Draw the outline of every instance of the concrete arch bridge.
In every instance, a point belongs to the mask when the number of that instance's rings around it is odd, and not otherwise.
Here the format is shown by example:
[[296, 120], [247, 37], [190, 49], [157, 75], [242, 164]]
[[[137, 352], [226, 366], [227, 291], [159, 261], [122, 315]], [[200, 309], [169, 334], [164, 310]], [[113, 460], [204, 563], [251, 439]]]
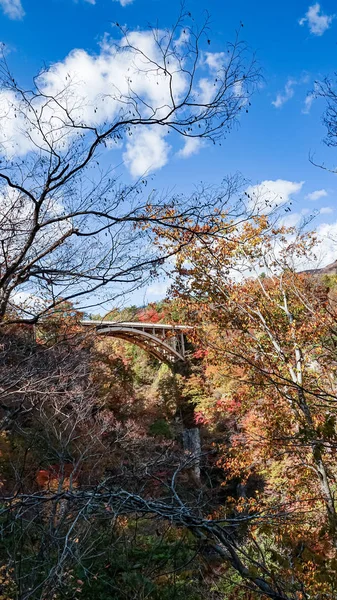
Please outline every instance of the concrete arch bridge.
[[85, 320], [81, 322], [84, 326], [95, 330], [97, 334], [121, 339], [134, 344], [140, 347], [163, 362], [173, 364], [186, 361], [186, 349], [185, 336], [192, 327], [182, 325], [178, 325], [155, 323], [131, 322], [103, 321]]

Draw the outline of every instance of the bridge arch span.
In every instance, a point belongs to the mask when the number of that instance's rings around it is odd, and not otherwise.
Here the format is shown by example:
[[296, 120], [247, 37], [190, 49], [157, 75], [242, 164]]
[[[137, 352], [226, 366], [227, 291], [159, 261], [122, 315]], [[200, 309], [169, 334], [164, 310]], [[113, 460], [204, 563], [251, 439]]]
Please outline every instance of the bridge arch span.
[[179, 325], [170, 325], [157, 323], [98, 321], [85, 320], [81, 322], [83, 326], [95, 328], [96, 334], [125, 340], [140, 347], [163, 362], [170, 364], [186, 360], [185, 335], [191, 327]]

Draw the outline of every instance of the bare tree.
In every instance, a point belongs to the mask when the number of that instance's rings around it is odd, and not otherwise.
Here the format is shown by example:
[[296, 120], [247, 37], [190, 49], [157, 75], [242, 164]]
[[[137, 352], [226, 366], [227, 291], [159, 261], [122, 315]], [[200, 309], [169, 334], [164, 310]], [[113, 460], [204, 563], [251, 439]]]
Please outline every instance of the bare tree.
[[[310, 105], [314, 99], [321, 99], [324, 101], [325, 107], [321, 120], [326, 129], [326, 135], [323, 142], [329, 147], [335, 148], [337, 144], [337, 73], [335, 73], [333, 77], [328, 76], [320, 80], [315, 81], [313, 89], [307, 96], [308, 97]], [[310, 155], [310, 161], [313, 165], [330, 172], [336, 173], [336, 168], [316, 159], [312, 152]]]
[[[70, 565], [85, 563], [86, 555], [94, 554], [94, 548], [89, 544], [90, 536], [103, 522], [106, 527], [112, 528], [118, 519], [128, 516], [148, 516], [156, 519], [160, 523], [167, 522], [191, 532], [196, 541], [196, 554], [204, 549], [219, 556], [220, 562], [231, 567], [240, 577], [246, 589], [274, 600], [294, 600], [297, 596], [297, 585], [290, 586], [283, 583], [264, 561], [262, 554], [251, 545], [250, 551], [236, 538], [235, 530], [245, 524], [254, 525], [255, 520], [271, 525], [280, 523], [280, 510], [275, 517], [272, 512], [247, 516], [210, 519], [202, 515], [199, 509], [182, 500], [176, 489], [176, 476], [190, 466], [182, 461], [174, 472], [171, 484], [167, 488], [165, 496], [155, 499], [147, 498], [137, 493], [115, 488], [109, 481], [102, 481], [95, 489], [87, 490], [65, 489], [42, 491], [36, 494], [21, 494], [3, 499], [3, 505], [0, 513], [8, 528], [16, 524], [29, 536], [42, 511], [50, 511], [63, 516], [54, 533], [55, 539], [51, 537], [54, 553], [52, 567], [49, 571], [44, 570], [42, 582], [36, 584], [37, 576], [31, 588], [27, 586], [21, 598], [45, 598], [40, 589], [58, 591], [66, 582], [61, 580]], [[286, 508], [282, 514], [285, 521], [290, 516]], [[34, 575], [33, 571], [29, 579], [31, 584]], [[57, 547], [57, 557], [55, 558], [55, 547]]]
[[336, 78], [334, 81], [332, 78], [326, 77], [323, 81], [315, 83], [313, 95], [320, 98], [323, 98], [326, 104], [326, 108], [322, 119], [327, 131], [325, 141], [328, 146], [335, 147], [337, 144], [337, 99]]
[[186, 231], [185, 244], [205, 226], [211, 231], [215, 203], [219, 207], [228, 198], [229, 188], [209, 196], [202, 190], [188, 198], [160, 196], [153, 191], [145, 195], [146, 180], [141, 178], [135, 184], [123, 185], [112, 168], [106, 168], [110, 148], [147, 132], [174, 133], [187, 139], [217, 141], [233, 127], [242, 112], [248, 112], [249, 99], [259, 78], [259, 71], [246, 45], [237, 38], [222, 54], [201, 51], [203, 42], [207, 43], [208, 22], [199, 30], [193, 28], [190, 14], [182, 13], [171, 31], [151, 29], [143, 40], [138, 33], [129, 32], [118, 26], [121, 35], [119, 42], [109, 44], [107, 70], [102, 76], [104, 83], [95, 95], [91, 94], [90, 81], [82, 82], [73, 66], [55, 65], [37, 75], [31, 90], [23, 89], [11, 74], [4, 53], [1, 65], [1, 125], [0, 202], [2, 207], [0, 221], [0, 317], [32, 323], [65, 300], [73, 300], [85, 307], [98, 303], [98, 293], [105, 291], [105, 297], [117, 297], [125, 288], [134, 289], [171, 253], [166, 246], [154, 249], [152, 242], [158, 225]]
[[[90, 340], [78, 330], [64, 338], [59, 334], [55, 344], [55, 320], [49, 324], [44, 322], [43, 338], [38, 342], [32, 339], [29, 328], [15, 325], [0, 336], [1, 350], [0, 386], [1, 448], [1, 497], [10, 496], [14, 499], [19, 494], [52, 495], [74, 490], [95, 490], [104, 480], [106, 485], [125, 486], [133, 493], [140, 493], [148, 498], [151, 483], [163, 469], [173, 471], [181, 451], [173, 440], [157, 440], [148, 436], [146, 427], [135, 417], [121, 420], [112, 409], [106, 409], [99, 387], [90, 373], [89, 365], [96, 359], [90, 353]], [[53, 591], [57, 592], [71, 584], [68, 578], [70, 568], [87, 564], [101, 556], [97, 547], [106, 536], [107, 523], [112, 532], [110, 552], [118, 538], [114, 531], [118, 517], [108, 509], [89, 518], [85, 511], [64, 499], [56, 499], [27, 512], [17, 521], [5, 518], [5, 553], [1, 551], [0, 562], [11, 568], [19, 598], [46, 598]], [[76, 324], [68, 319], [67, 330]], [[21, 532], [15, 525], [20, 522]]]

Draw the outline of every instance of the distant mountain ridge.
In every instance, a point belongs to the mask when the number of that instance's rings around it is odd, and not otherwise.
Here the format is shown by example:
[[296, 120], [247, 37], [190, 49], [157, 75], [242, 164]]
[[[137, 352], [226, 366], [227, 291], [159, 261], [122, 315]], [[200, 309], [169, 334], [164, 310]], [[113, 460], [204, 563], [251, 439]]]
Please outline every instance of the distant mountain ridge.
[[325, 274], [332, 275], [337, 274], [337, 260], [335, 260], [335, 261], [331, 263], [324, 267], [315, 269], [310, 269], [301, 271], [301, 273], [307, 273], [315, 275]]

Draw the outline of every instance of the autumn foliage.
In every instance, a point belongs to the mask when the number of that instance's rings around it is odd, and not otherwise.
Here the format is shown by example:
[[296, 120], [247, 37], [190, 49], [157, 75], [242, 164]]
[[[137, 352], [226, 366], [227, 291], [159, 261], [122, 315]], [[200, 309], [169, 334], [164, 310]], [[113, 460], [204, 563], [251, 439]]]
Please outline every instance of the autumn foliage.
[[[284, 592], [292, 593], [295, 598], [334, 598], [337, 540], [335, 494], [337, 473], [336, 468], [336, 311], [334, 279], [299, 271], [300, 261], [310, 260], [315, 243], [314, 236], [297, 236], [293, 230], [271, 227], [266, 218], [262, 217], [253, 223], [232, 229], [231, 240], [226, 238], [207, 245], [191, 244], [181, 258], [173, 293], [189, 316], [189, 322], [196, 325], [194, 340], [211, 392], [198, 403], [198, 417], [212, 432], [218, 465], [226, 475], [223, 485], [236, 478], [240, 485], [239, 497], [227, 498], [227, 503], [237, 512], [257, 515], [247, 535], [246, 543], [257, 560], [276, 574], [284, 583]], [[255, 490], [251, 490], [252, 475], [256, 480]], [[225, 430], [226, 434], [223, 442], [218, 432]]]

